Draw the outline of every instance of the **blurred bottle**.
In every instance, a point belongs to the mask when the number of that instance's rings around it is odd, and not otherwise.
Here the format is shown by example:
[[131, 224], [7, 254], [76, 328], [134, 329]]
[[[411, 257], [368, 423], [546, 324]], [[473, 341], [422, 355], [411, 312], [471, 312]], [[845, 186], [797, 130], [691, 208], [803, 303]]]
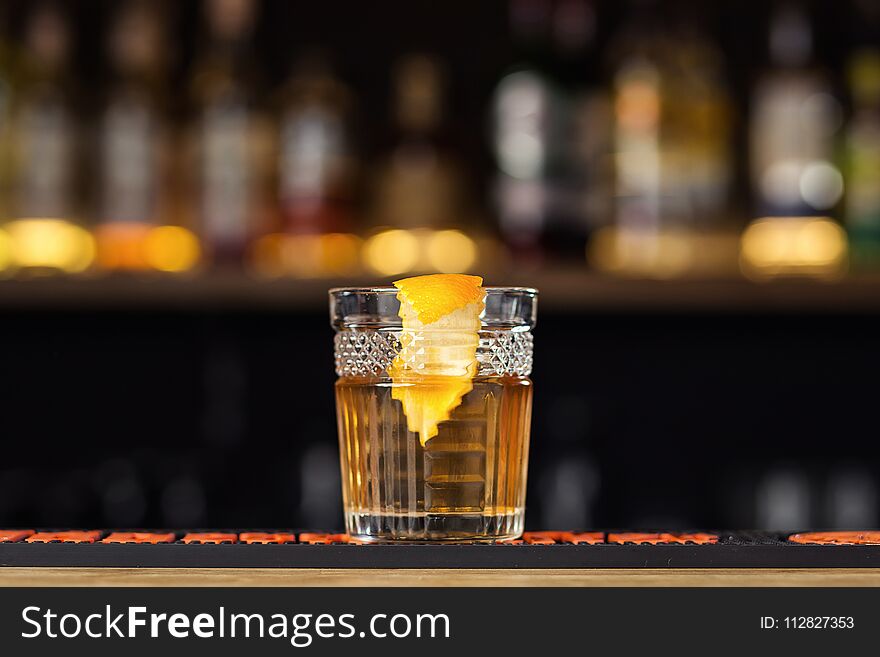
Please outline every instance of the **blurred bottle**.
[[777, 8], [771, 20], [769, 38], [771, 70], [763, 76], [755, 89], [750, 131], [751, 172], [759, 213], [776, 216], [799, 216], [830, 212], [837, 204], [843, 193], [842, 175], [834, 162], [836, 133], [842, 124], [842, 109], [824, 72], [811, 65], [813, 38], [809, 18], [800, 4], [784, 4]]
[[0, 8], [0, 216], [7, 217], [12, 215], [13, 209], [10, 197], [10, 181], [13, 133], [12, 128], [13, 92], [16, 81], [15, 77], [14, 54], [8, 31], [8, 9], [5, 5]]
[[541, 433], [545, 441], [545, 454], [551, 456], [540, 469], [537, 484], [540, 492], [538, 509], [542, 527], [583, 528], [593, 526], [596, 503], [600, 488], [600, 473], [595, 458], [585, 447], [591, 436], [591, 402], [578, 393], [555, 395], [544, 417]]
[[685, 198], [695, 231], [713, 230], [723, 227], [729, 219], [731, 173], [733, 157], [731, 145], [732, 106], [723, 75], [723, 55], [700, 28], [700, 16], [690, 13], [679, 15], [673, 35], [678, 47], [672, 49], [675, 73], [668, 92], [669, 110], [665, 118], [668, 122], [671, 140], [680, 145], [672, 152], [673, 162], [668, 165], [679, 173], [676, 177], [680, 187], [672, 192]]
[[718, 230], [726, 217], [730, 176], [730, 105], [722, 79], [720, 54], [697, 28], [698, 21], [692, 16], [671, 17], [654, 2], [632, 2], [628, 19], [612, 44], [614, 111], [614, 224], [592, 247], [593, 262], [602, 268], [630, 274], [666, 277], [687, 273], [696, 266], [701, 255], [695, 240], [698, 235]]
[[631, 241], [644, 242], [643, 247], [647, 252], [643, 257], [647, 259], [654, 248], [662, 217], [671, 213], [663, 202], [663, 169], [661, 136], [663, 101], [663, 70], [669, 59], [668, 44], [663, 40], [664, 29], [659, 25], [660, 19], [656, 13], [642, 7], [631, 10], [630, 19], [612, 47], [613, 57], [618, 63], [614, 72], [613, 83], [614, 96], [615, 222], [617, 230], [631, 235]]
[[195, 206], [192, 212], [210, 257], [216, 265], [239, 265], [251, 239], [268, 229], [268, 172], [272, 164], [270, 123], [257, 103], [259, 96], [259, 67], [254, 60], [252, 37], [257, 7], [254, 0], [206, 0], [204, 6], [208, 37], [195, 67], [191, 83], [196, 109], [189, 139], [193, 164], [191, 198]]
[[375, 224], [400, 228], [441, 228], [467, 221], [469, 209], [466, 205], [459, 166], [446, 144], [444, 130], [445, 76], [438, 60], [425, 55], [409, 55], [400, 60], [394, 70], [393, 116], [396, 132], [391, 152], [378, 168], [372, 213]]
[[299, 509], [300, 517], [304, 519], [303, 527], [335, 527], [339, 525], [339, 511], [342, 507], [341, 490], [339, 478], [338, 454], [332, 445], [324, 442], [310, 444], [300, 458], [300, 473], [299, 480], [301, 487]]
[[779, 5], [772, 16], [769, 37], [771, 69], [759, 82], [755, 90], [750, 127], [750, 166], [758, 219], [747, 228], [742, 237], [741, 266], [748, 276], [802, 275], [836, 278], [846, 267], [847, 248], [845, 233], [832, 218], [844, 192], [843, 176], [835, 159], [839, 129], [842, 124], [842, 109], [825, 74], [812, 64], [812, 30], [803, 6], [795, 3]]
[[156, 224], [167, 214], [168, 172], [168, 128], [166, 120], [166, 98], [164, 60], [168, 48], [163, 33], [163, 17], [158, 12], [156, 4], [147, 0], [131, 0], [120, 6], [111, 26], [107, 44], [113, 80], [99, 126], [98, 216], [101, 223]]
[[279, 123], [279, 141], [277, 178], [279, 202], [284, 230], [294, 233], [326, 233], [350, 230], [352, 222], [351, 209], [354, 160], [350, 142], [349, 119], [351, 96], [345, 85], [334, 77], [327, 61], [318, 53], [300, 60], [282, 91], [283, 105]]
[[552, 6], [549, 0], [510, 0], [509, 11], [511, 38], [516, 52], [517, 64], [497, 83], [492, 102], [492, 145], [498, 169], [494, 190], [500, 230], [505, 240], [522, 260], [540, 261], [542, 254], [542, 238], [546, 229], [552, 205], [548, 179], [558, 153], [562, 123], [561, 93], [550, 78], [550, 45]]
[[849, 234], [854, 264], [858, 266], [877, 266], [880, 262], [880, 108], [880, 49], [873, 47], [858, 50], [851, 56], [848, 66], [848, 75], [853, 111], [846, 135], [846, 177], [847, 181], [846, 202], [846, 222]]
[[591, 232], [609, 220], [613, 191], [613, 170], [611, 166], [612, 140], [612, 102], [601, 74], [596, 46], [598, 15], [596, 4], [590, 0], [562, 0], [556, 5], [552, 20], [554, 53], [558, 66], [557, 78], [564, 96], [564, 129], [572, 138], [559, 141], [561, 167], [557, 175], [559, 182], [551, 196], [555, 201], [549, 211], [546, 241], [554, 253], [583, 257], [585, 244]]
[[870, 468], [855, 464], [837, 465], [830, 472], [825, 493], [825, 514], [823, 526], [839, 529], [859, 529], [876, 527], [880, 519], [878, 515], [878, 496], [877, 479]]
[[791, 466], [778, 466], [769, 470], [758, 484], [755, 497], [756, 506], [756, 524], [758, 529], [770, 531], [794, 531], [812, 527], [813, 505], [810, 488], [810, 481], [807, 475], [802, 469]]
[[70, 58], [70, 31], [67, 18], [59, 6], [51, 3], [41, 3], [35, 6], [28, 18], [25, 29], [19, 92], [16, 100], [13, 121], [13, 154], [11, 174], [14, 200], [13, 213], [19, 217], [38, 217], [71, 218], [77, 214], [77, 123], [71, 95], [67, 66]]

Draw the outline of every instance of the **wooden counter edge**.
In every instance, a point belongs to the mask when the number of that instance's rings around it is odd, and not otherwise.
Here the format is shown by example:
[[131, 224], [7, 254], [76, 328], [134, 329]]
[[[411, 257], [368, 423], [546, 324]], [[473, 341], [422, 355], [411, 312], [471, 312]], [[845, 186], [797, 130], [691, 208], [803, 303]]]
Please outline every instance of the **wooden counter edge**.
[[0, 587], [62, 586], [203, 587], [275, 586], [298, 587], [320, 586], [337, 587], [383, 586], [468, 587], [518, 587], [541, 586], [559, 587], [666, 586], [751, 586], [755, 587], [802, 586], [880, 586], [880, 569], [715, 569], [423, 569], [289, 569], [275, 568], [219, 569], [177, 568], [28, 568], [4, 567], [0, 570]]

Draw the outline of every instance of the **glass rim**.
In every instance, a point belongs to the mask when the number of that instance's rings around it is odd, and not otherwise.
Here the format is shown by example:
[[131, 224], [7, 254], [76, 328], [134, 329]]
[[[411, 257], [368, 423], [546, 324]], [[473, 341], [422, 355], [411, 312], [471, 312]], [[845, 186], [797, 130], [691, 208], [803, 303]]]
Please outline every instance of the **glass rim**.
[[[330, 312], [331, 325], [338, 330], [352, 328], [374, 328], [401, 329], [401, 319], [399, 315], [400, 302], [399, 289], [391, 286], [365, 286], [361, 287], [339, 287], [329, 290]], [[524, 330], [534, 327], [537, 321], [536, 310], [538, 299], [538, 290], [530, 287], [515, 287], [485, 286], [484, 291], [485, 308], [479, 317], [484, 328]]]
[[[336, 287], [328, 289], [328, 294], [332, 295], [347, 294], [392, 294], [396, 295], [400, 290], [393, 286], [354, 286], [350, 287]], [[490, 292], [501, 293], [521, 293], [536, 297], [539, 293], [537, 288], [522, 286], [482, 286], [488, 295]]]

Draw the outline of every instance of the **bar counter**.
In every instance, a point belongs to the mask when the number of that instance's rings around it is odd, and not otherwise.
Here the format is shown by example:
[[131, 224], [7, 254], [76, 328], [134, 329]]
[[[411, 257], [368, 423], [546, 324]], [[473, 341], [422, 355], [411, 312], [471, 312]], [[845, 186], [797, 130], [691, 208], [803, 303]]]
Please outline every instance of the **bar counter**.
[[26, 568], [8, 567], [0, 569], [0, 587], [173, 587], [177, 586], [198, 587], [406, 587], [413, 586], [436, 587], [710, 587], [788, 587], [809, 586], [840, 587], [880, 587], [880, 568], [825, 568], [795, 569], [761, 568], [561, 569], [369, 569], [199, 568]]
[[257, 531], [207, 531], [15, 530], [0, 530], [0, 586], [430, 586], [880, 586], [880, 532], [870, 530], [790, 533], [730, 531], [704, 532], [541, 531], [525, 533], [520, 540], [492, 543], [365, 544], [344, 534], [269, 530]]

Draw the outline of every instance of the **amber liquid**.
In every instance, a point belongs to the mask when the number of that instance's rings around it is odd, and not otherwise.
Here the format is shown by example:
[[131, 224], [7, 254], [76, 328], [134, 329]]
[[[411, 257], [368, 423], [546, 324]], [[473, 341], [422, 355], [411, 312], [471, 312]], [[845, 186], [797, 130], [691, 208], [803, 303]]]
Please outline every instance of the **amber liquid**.
[[527, 377], [488, 377], [475, 379], [473, 388], [447, 422], [440, 423], [438, 434], [422, 446], [417, 434], [409, 431], [401, 403], [391, 397], [394, 384], [390, 379], [345, 377], [336, 382], [336, 393], [345, 514], [348, 533], [365, 540], [498, 540], [514, 538], [522, 534], [523, 524], [532, 393], [531, 382]]

